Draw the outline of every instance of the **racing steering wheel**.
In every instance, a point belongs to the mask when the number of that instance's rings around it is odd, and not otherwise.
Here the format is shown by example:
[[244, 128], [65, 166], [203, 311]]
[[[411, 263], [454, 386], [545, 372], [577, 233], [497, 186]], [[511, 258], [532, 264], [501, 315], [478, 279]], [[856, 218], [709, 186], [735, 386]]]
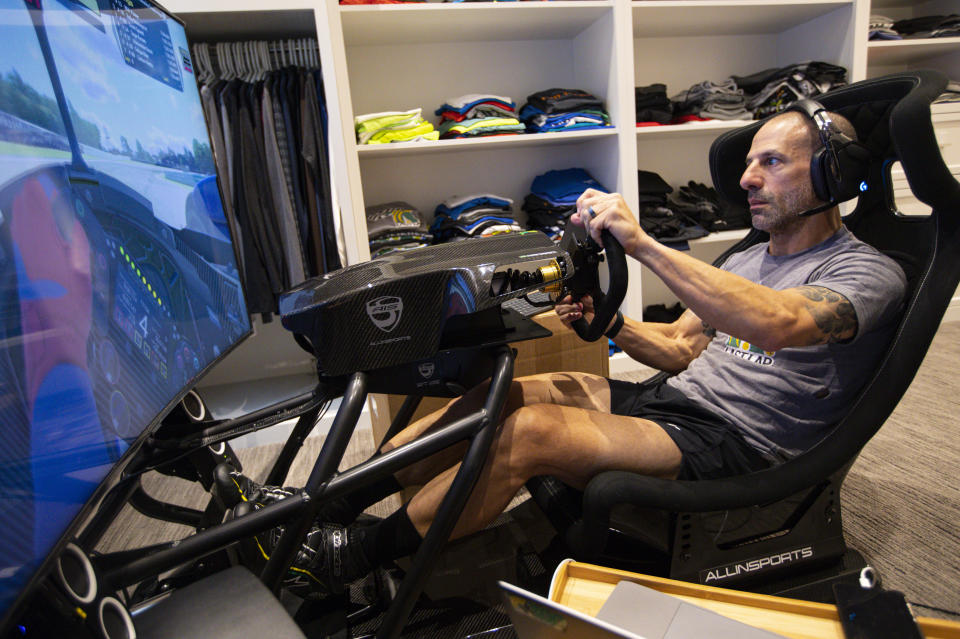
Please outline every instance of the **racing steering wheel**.
[[[557, 299], [562, 299], [568, 292], [576, 302], [587, 294], [594, 300], [594, 319], [589, 323], [582, 317], [572, 322], [572, 327], [581, 339], [590, 342], [596, 341], [603, 335], [622, 303], [627, 290], [628, 274], [625, 254], [622, 245], [606, 228], [601, 233], [603, 247], [599, 246], [588, 233], [584, 226], [567, 224], [559, 247], [569, 254], [574, 267], [574, 274], [564, 281], [564, 287]], [[606, 293], [600, 288], [599, 264], [604, 261], [603, 252], [608, 256], [609, 284]]]

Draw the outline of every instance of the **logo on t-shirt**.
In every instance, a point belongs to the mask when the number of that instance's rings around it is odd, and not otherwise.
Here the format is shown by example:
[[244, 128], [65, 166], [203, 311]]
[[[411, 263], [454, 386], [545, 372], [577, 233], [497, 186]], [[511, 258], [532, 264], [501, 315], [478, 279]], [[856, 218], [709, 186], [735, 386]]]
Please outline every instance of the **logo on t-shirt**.
[[724, 352], [761, 366], [772, 366], [775, 361], [775, 351], [766, 351], [746, 341], [730, 336], [729, 335], [722, 347]]

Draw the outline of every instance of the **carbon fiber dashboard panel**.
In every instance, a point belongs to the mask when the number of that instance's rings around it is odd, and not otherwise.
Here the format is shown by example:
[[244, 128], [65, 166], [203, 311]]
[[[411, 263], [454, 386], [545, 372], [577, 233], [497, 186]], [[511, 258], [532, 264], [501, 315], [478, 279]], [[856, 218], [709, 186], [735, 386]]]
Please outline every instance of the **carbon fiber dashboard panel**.
[[283, 325], [289, 330], [306, 335], [314, 345], [320, 371], [331, 376], [377, 369], [431, 357], [439, 348], [448, 318], [480, 312], [540, 287], [533, 284], [514, 287], [498, 296], [493, 293], [493, 276], [507, 266], [532, 271], [551, 261], [566, 265], [570, 258], [542, 233], [530, 232], [462, 241], [392, 254], [308, 280], [281, 296], [279, 306]]

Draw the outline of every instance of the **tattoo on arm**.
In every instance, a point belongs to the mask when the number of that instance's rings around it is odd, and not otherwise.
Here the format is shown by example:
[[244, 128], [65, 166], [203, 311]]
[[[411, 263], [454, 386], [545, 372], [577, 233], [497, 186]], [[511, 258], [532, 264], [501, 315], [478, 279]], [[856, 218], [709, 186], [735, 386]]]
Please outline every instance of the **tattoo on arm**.
[[707, 322], [701, 321], [702, 327], [702, 333], [706, 336], [712, 339], [716, 334], [716, 329], [709, 325]]
[[801, 295], [809, 300], [805, 305], [824, 337], [817, 343], [834, 343], [851, 339], [857, 332], [858, 324], [855, 310], [847, 298], [827, 288], [819, 286], [804, 286], [796, 289]]

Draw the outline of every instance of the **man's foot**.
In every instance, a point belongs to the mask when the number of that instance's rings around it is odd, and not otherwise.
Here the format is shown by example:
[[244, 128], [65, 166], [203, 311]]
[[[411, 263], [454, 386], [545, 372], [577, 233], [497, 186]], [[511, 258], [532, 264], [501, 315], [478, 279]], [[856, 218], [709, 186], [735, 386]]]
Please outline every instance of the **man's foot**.
[[290, 496], [297, 491], [292, 488], [282, 488], [274, 486], [260, 486], [236, 470], [229, 464], [225, 462], [216, 466], [214, 470], [214, 481], [216, 488], [216, 493], [226, 509], [231, 509], [244, 502], [253, 502], [262, 506]]
[[[344, 593], [348, 584], [366, 575], [373, 568], [363, 554], [356, 530], [332, 524], [317, 524], [312, 527], [305, 537], [282, 582], [283, 586], [291, 593], [304, 599], [317, 599]], [[245, 564], [260, 573], [275, 550], [284, 531], [283, 527], [279, 526], [241, 542], [240, 551]], [[240, 504], [234, 510], [234, 517], [241, 517], [263, 506], [251, 500]]]
[[[298, 491], [294, 488], [259, 485], [237, 471], [229, 464], [225, 462], [218, 465], [214, 470], [214, 479], [217, 493], [225, 508], [231, 509], [242, 502], [251, 501], [263, 505], [288, 497]], [[357, 519], [358, 514], [343, 497], [326, 502], [321, 506], [316, 520], [346, 526]]]
[[[284, 587], [301, 598], [320, 598], [344, 592], [346, 585], [370, 572], [372, 567], [360, 548], [359, 535], [364, 534], [356, 527], [347, 528], [336, 523], [319, 523], [327, 513], [324, 506], [321, 510], [318, 522], [309, 530], [283, 580]], [[294, 494], [294, 489], [257, 485], [225, 463], [217, 466], [214, 473], [217, 494], [226, 507], [233, 509], [233, 516], [237, 518]], [[244, 563], [259, 573], [274, 552], [284, 531], [281, 525], [240, 542], [239, 549]]]

